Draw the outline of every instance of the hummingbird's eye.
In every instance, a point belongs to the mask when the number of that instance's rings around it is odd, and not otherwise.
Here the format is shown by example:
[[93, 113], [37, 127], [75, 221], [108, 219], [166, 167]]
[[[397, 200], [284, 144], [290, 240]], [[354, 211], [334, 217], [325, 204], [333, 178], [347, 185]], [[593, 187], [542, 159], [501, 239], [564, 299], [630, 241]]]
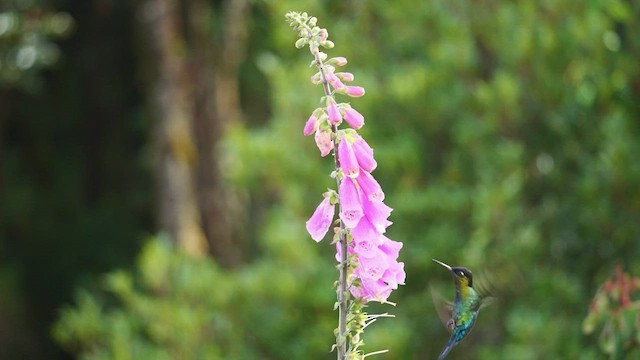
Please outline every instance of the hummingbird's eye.
[[465, 275], [463, 271], [459, 271], [458, 273], [459, 275], [464, 277]]

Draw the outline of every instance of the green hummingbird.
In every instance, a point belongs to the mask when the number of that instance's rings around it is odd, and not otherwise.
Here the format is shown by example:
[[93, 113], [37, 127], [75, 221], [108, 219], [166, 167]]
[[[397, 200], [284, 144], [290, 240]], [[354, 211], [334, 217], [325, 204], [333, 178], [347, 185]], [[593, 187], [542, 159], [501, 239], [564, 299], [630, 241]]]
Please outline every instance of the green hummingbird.
[[[448, 269], [452, 274], [455, 286], [455, 296], [452, 304], [441, 306], [443, 301], [438, 301], [434, 295], [434, 301], [441, 317], [447, 328], [451, 332], [451, 336], [446, 346], [439, 355], [438, 360], [443, 360], [456, 345], [469, 334], [476, 321], [480, 308], [489, 303], [493, 298], [483, 293], [483, 291], [477, 291], [473, 286], [473, 276], [471, 271], [463, 267], [452, 267], [435, 259], [431, 259], [435, 262]], [[442, 308], [446, 308], [445, 312]]]

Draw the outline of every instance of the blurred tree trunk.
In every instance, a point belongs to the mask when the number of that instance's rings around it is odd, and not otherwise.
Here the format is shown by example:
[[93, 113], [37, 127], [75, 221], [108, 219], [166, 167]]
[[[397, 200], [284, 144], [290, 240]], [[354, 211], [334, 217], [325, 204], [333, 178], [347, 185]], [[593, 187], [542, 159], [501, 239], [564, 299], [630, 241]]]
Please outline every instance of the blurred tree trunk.
[[[242, 115], [239, 98], [238, 68], [244, 56], [249, 2], [245, 0], [230, 0], [222, 3], [220, 13], [224, 16], [216, 16], [216, 8], [210, 0], [146, 0], [141, 7], [141, 20], [146, 33], [150, 36], [147, 63], [152, 63], [157, 72], [152, 77], [152, 105], [157, 125], [156, 152], [159, 160], [157, 172], [158, 180], [159, 221], [161, 228], [167, 230], [182, 248], [193, 254], [211, 253], [224, 266], [235, 266], [241, 259], [241, 245], [233, 239], [232, 223], [233, 213], [238, 208], [231, 203], [233, 197], [226, 188], [221, 174], [218, 144], [223, 137], [227, 123], [241, 121]], [[222, 21], [222, 26], [216, 26], [215, 20]]]

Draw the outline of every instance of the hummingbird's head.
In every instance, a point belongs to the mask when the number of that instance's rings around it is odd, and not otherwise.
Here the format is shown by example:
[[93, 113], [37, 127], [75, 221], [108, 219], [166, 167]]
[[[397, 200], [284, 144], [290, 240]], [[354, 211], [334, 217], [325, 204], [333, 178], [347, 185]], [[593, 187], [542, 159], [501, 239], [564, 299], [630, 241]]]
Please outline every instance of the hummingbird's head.
[[471, 287], [473, 286], [473, 276], [471, 271], [466, 268], [462, 267], [452, 267], [446, 264], [435, 259], [431, 259], [435, 262], [450, 270], [453, 276], [454, 280], [457, 284], [465, 285]]
[[455, 280], [470, 287], [474, 286], [473, 285], [473, 276], [471, 271], [466, 268], [462, 267], [452, 267], [451, 270]]

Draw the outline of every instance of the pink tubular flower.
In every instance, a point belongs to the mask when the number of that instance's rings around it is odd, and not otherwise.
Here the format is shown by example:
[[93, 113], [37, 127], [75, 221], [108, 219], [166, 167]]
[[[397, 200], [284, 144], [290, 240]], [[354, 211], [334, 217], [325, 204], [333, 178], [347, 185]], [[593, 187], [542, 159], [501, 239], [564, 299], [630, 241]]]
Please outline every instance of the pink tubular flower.
[[357, 86], [346, 86], [346, 91], [345, 89], [346, 95], [353, 97], [360, 97], [364, 95], [365, 93], [365, 91], [363, 87]]
[[318, 129], [315, 134], [315, 142], [321, 153], [322, 158], [323, 157], [330, 153], [333, 148], [333, 142], [331, 138], [331, 132], [327, 130], [322, 130]]
[[386, 283], [393, 289], [397, 289], [398, 284], [404, 285], [406, 278], [406, 274], [404, 270], [404, 262], [396, 262], [394, 261], [385, 271], [381, 279]]
[[358, 275], [363, 279], [377, 280], [381, 278], [387, 270], [389, 266], [387, 259], [383, 256], [378, 255], [379, 250], [377, 250], [376, 255], [368, 258], [360, 255], [359, 260]]
[[[358, 223], [356, 227], [352, 229], [352, 233], [354, 245], [354, 247], [358, 248], [358, 243], [366, 242], [372, 250], [383, 244], [383, 240], [380, 234], [376, 230], [375, 228], [367, 218], [363, 216]], [[363, 255], [361, 251], [357, 251], [353, 250], [360, 255]], [[361, 244], [360, 247], [366, 246]]]
[[305, 136], [308, 136], [314, 133], [318, 128], [318, 120], [314, 112], [310, 117], [306, 123], [303, 132]]
[[371, 174], [361, 169], [357, 178], [356, 179], [361, 190], [364, 196], [369, 200], [375, 202], [379, 202], [384, 201], [385, 195], [381, 188], [379, 184]]
[[361, 128], [364, 124], [364, 118], [359, 112], [354, 109], [350, 107], [345, 111], [344, 116], [344, 120], [353, 128], [357, 130]]
[[379, 247], [380, 250], [384, 252], [389, 259], [394, 260], [398, 259], [400, 249], [403, 247], [403, 243], [396, 241], [390, 239], [383, 235], [381, 236], [383, 243]]
[[321, 241], [326, 234], [332, 222], [335, 211], [335, 205], [331, 204], [329, 197], [326, 196], [316, 209], [311, 217], [306, 223], [306, 228], [312, 238], [317, 242]]
[[354, 297], [358, 297], [367, 301], [377, 301], [383, 303], [386, 301], [393, 289], [388, 285], [381, 279], [376, 281], [368, 279], [362, 279], [360, 287], [352, 287], [350, 291]]
[[373, 153], [373, 149], [371, 149], [365, 140], [360, 137], [353, 143], [353, 147], [359, 166], [364, 170], [368, 172], [372, 172], [377, 167], [377, 163], [374, 158]]
[[374, 227], [377, 232], [381, 234], [385, 232], [387, 227], [391, 225], [391, 222], [387, 220], [393, 210], [393, 209], [388, 206], [381, 201], [377, 202], [373, 202], [365, 198], [362, 201], [362, 205], [363, 211], [366, 217]]
[[341, 169], [346, 176], [353, 178], [357, 177], [359, 173], [359, 167], [356, 156], [353, 150], [352, 146], [346, 137], [342, 137], [338, 145], [338, 157]]
[[342, 121], [342, 116], [341, 116], [334, 99], [331, 96], [327, 97], [327, 112], [329, 119], [330, 123], [333, 125], [339, 125]]
[[358, 192], [354, 182], [351, 178], [345, 177], [341, 181], [339, 189], [339, 198], [341, 211], [340, 218], [346, 227], [354, 229], [363, 216], [363, 211], [361, 206]]

